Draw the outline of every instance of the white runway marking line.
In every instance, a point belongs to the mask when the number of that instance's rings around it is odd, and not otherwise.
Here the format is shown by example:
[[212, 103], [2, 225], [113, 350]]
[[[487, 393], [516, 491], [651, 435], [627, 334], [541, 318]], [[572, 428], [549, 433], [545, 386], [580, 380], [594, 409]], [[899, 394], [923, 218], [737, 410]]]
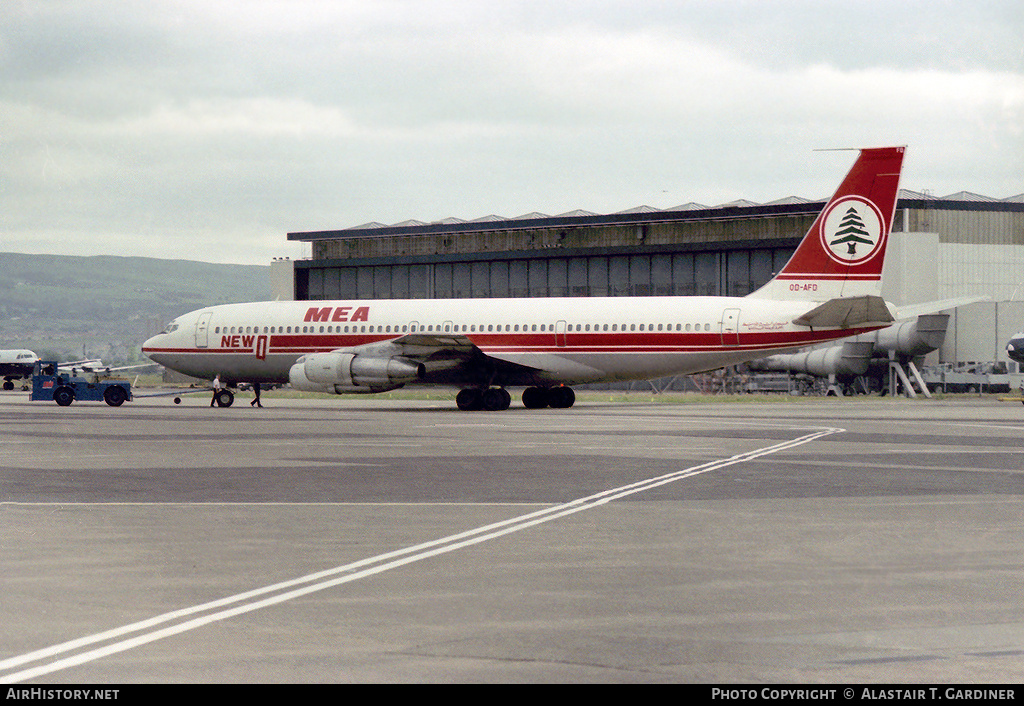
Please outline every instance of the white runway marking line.
[[[837, 428], [819, 428], [814, 432], [780, 443], [623, 486], [454, 535], [372, 557], [316, 573], [194, 606], [162, 614], [149, 619], [13, 657], [0, 661], [0, 672], [38, 661], [55, 659], [44, 664], [0, 675], [0, 683], [16, 683], [89, 662], [210, 624], [426, 559], [474, 545], [605, 504], [614, 500], [680, 480], [790, 449], [845, 430]], [[109, 644], [55, 660], [60, 655], [113, 639]], [[159, 626], [202, 613], [207, 614], [165, 627]], [[132, 637], [125, 637], [133, 633], [143, 633]]]

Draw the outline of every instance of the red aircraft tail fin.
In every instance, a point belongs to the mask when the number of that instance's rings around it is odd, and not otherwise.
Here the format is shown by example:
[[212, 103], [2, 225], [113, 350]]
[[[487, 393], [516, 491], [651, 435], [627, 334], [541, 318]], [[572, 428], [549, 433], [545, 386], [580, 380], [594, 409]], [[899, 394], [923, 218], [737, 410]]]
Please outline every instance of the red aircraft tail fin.
[[897, 147], [864, 149], [842, 183], [821, 212], [786, 265], [768, 284], [748, 296], [769, 299], [794, 299], [823, 301], [834, 298], [867, 295], [880, 295], [882, 270], [886, 248], [894, 214], [905, 147]]

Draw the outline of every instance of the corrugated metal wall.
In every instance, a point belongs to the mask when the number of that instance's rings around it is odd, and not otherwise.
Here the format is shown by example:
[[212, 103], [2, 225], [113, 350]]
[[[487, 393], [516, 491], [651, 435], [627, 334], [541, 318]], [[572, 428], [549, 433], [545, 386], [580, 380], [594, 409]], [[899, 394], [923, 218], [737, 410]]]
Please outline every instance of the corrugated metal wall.
[[304, 298], [313, 300], [346, 299], [600, 296], [719, 295], [743, 296], [768, 281], [792, 254], [792, 248], [741, 249], [724, 252], [696, 252], [639, 254], [558, 256], [465, 261], [444, 261], [410, 264], [361, 264], [325, 266], [307, 269], [308, 283]]
[[938, 232], [943, 243], [1006, 244], [1024, 245], [1024, 213], [1013, 212], [971, 210], [907, 209], [908, 231]]
[[495, 230], [486, 232], [448, 233], [362, 237], [356, 232], [349, 238], [312, 241], [313, 260], [392, 258], [416, 256], [458, 255], [499, 252], [525, 252], [554, 248], [573, 249], [620, 248], [642, 245], [709, 244], [752, 240], [765, 241], [802, 237], [813, 222], [814, 216], [796, 215], [754, 218], [690, 221], [638, 225], [516, 230]]

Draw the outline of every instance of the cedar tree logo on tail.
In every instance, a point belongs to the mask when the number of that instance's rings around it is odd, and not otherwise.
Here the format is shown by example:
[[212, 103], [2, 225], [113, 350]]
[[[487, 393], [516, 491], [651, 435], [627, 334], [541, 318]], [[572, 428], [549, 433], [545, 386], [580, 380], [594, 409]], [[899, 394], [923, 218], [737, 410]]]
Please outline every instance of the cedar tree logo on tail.
[[847, 265], [865, 262], [879, 252], [884, 242], [883, 236], [885, 229], [881, 212], [875, 204], [861, 196], [850, 196], [839, 200], [833, 204], [822, 220], [820, 231], [821, 242], [825, 251], [832, 259], [841, 264]]

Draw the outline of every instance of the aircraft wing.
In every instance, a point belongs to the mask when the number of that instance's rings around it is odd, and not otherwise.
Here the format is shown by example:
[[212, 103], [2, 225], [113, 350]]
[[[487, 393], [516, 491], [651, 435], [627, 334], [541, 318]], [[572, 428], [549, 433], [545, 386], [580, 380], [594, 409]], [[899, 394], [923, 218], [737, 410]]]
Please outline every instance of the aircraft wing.
[[863, 296], [832, 299], [821, 304], [793, 320], [794, 324], [809, 327], [813, 329], [828, 328], [850, 328], [854, 326], [875, 325], [887, 326], [895, 320], [887, 305], [881, 297], [869, 295]]
[[582, 379], [599, 377], [600, 371], [594, 368], [553, 353], [533, 353], [525, 357], [516, 353], [483, 351], [464, 335], [426, 332], [406, 335], [388, 342], [400, 350], [398, 355], [423, 363], [428, 377], [438, 382], [443, 379], [456, 382], [467, 377], [499, 380], [502, 385], [530, 385], [548, 383], [553, 379], [569, 376]]
[[108, 373], [153, 367], [158, 364], [152, 363], [141, 364], [126, 366], [114, 367], [103, 365], [98, 361], [86, 361], [77, 364], [63, 363], [58, 366], [60, 370], [65, 371], [69, 370], [74, 371], [81, 371], [85, 373], [108, 374]]
[[86, 364], [97, 364], [101, 363], [101, 359], [84, 359], [80, 360], [72, 361], [61, 363], [60, 362], [58, 367], [62, 368], [69, 367], [81, 367]]
[[396, 356], [415, 361], [423, 364], [428, 377], [436, 379], [445, 378], [451, 373], [457, 375], [474, 369], [496, 371], [515, 377], [525, 376], [530, 380], [538, 369], [486, 354], [467, 337], [459, 334], [436, 332], [420, 332], [400, 336], [391, 340], [342, 350], [356, 354], [382, 358]]
[[139, 364], [127, 366], [113, 367], [107, 368], [108, 367], [100, 368], [99, 370], [108, 372], [112, 372], [128, 370], [148, 368], [153, 367], [158, 364], [150, 363], [144, 364]]
[[410, 357], [430, 356], [444, 352], [452, 354], [471, 355], [477, 348], [467, 337], [456, 334], [434, 333], [424, 333], [403, 334], [400, 338], [393, 339], [390, 343], [403, 348], [403, 355]]

